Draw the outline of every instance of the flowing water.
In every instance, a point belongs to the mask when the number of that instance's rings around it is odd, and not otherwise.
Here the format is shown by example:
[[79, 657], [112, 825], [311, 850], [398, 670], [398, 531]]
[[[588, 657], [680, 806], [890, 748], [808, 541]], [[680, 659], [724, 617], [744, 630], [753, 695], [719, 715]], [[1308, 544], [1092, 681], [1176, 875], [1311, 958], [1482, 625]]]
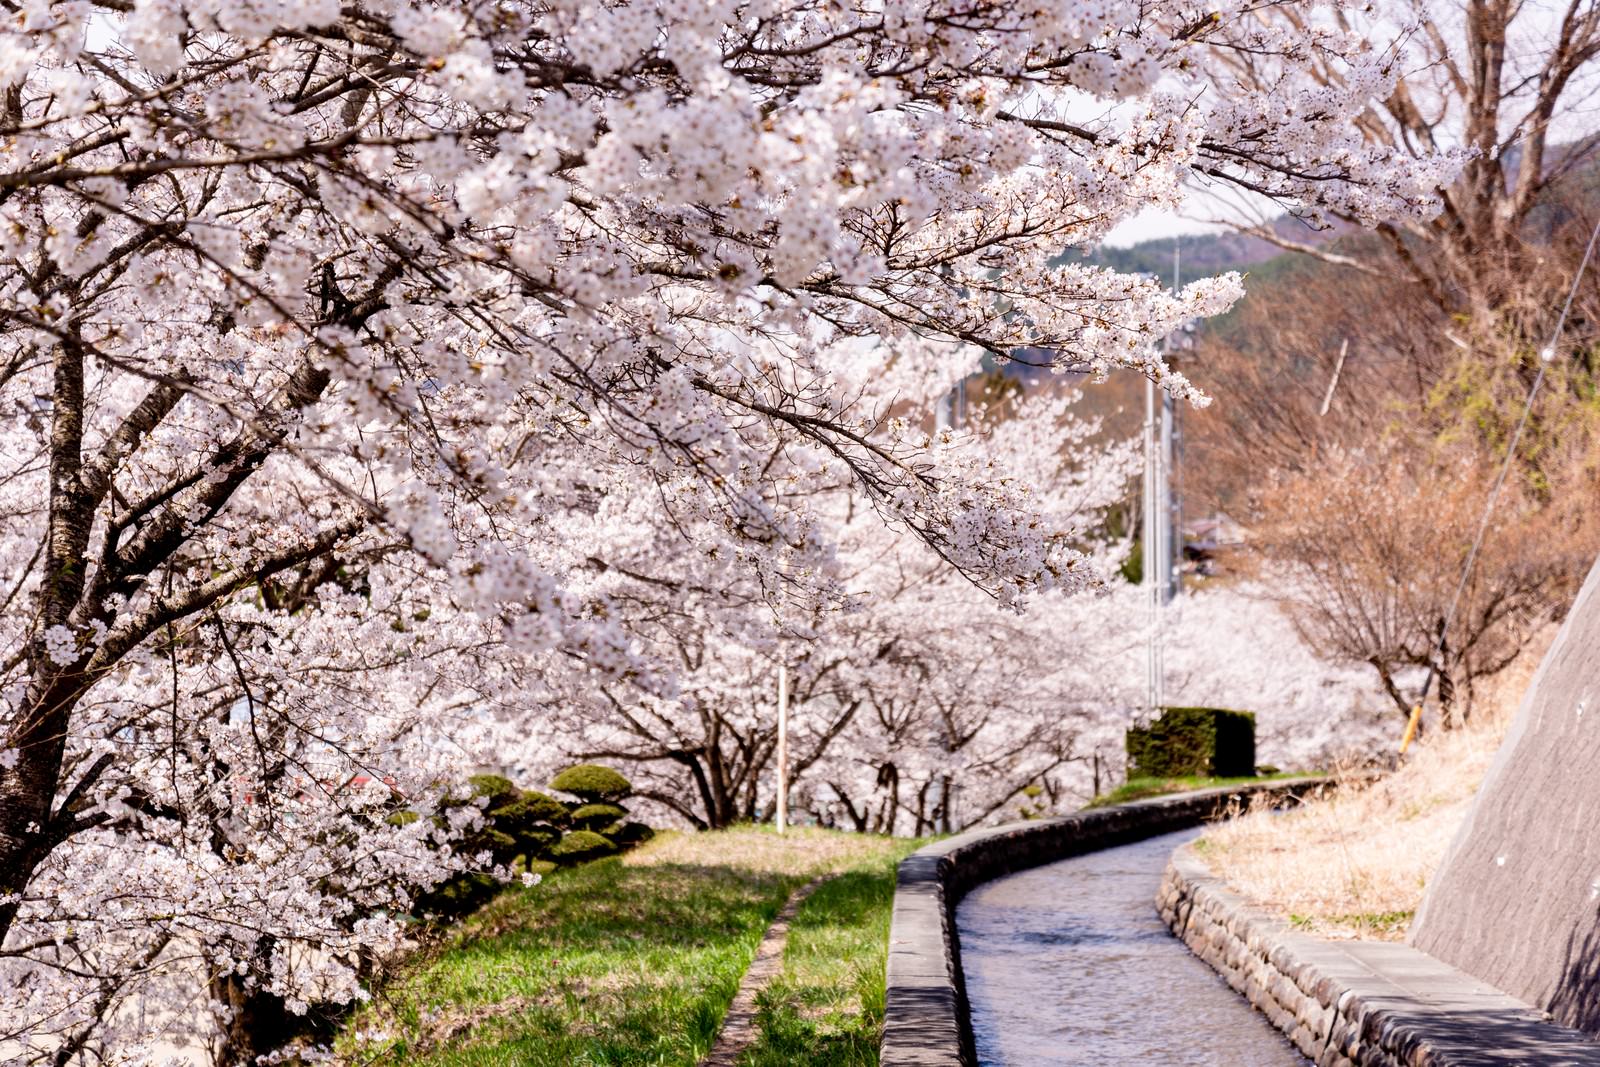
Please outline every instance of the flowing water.
[[1147, 1067], [1301, 1067], [1308, 1064], [1287, 1039], [1168, 931], [1153, 904], [1170, 852], [1198, 832], [1187, 830], [1034, 868], [975, 888], [959, 905], [957, 915], [961, 955], [980, 1063], [1013, 1067]]

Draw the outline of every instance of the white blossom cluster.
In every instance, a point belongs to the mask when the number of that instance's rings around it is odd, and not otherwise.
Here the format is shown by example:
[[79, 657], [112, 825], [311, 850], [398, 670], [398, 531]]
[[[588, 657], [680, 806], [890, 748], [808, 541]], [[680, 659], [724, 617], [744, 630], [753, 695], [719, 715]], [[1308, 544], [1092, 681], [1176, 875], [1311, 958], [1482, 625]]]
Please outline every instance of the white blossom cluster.
[[[1184, 396], [1194, 391], [1152, 353], [1153, 340], [1238, 298], [1238, 278], [1204, 279], [1172, 294], [1152, 280], [1059, 260], [1147, 205], [1175, 205], [1189, 176], [1231, 182], [1307, 212], [1427, 215], [1442, 162], [1399, 161], [1361, 147], [1352, 121], [1392, 80], [1396, 57], [1330, 31], [1269, 36], [1244, 0], [1197, 9], [1179, 0], [1000, 2], [781, 0], [451, 0], [25, 0], [0, 29], [0, 774], [0, 1049], [27, 1062], [133, 1054], [175, 1019], [229, 1018], [228, 997], [273, 996], [290, 1010], [361, 995], [363, 967], [397, 943], [410, 896], [471, 860], [449, 852], [450, 825], [389, 823], [394, 806], [426, 807], [460, 777], [544, 725], [550, 707], [692, 713], [704, 680], [662, 637], [677, 624], [758, 657], [776, 611], [789, 641], [819, 640], [857, 612], [942, 613], [965, 581], [1008, 608], [1094, 584], [1079, 522], [1018, 463], [927, 430], [917, 413], [981, 354], [1002, 362], [1025, 345], [1064, 370], [1137, 369]], [[913, 544], [945, 568], [911, 599], [892, 597]], [[1244, 102], [1226, 92], [1237, 62], [1274, 73], [1271, 97]], [[1028, 448], [1084, 448], [1048, 415]], [[176, 973], [200, 974], [215, 1012], [172, 990]], [[887, 687], [865, 666], [838, 685]]]

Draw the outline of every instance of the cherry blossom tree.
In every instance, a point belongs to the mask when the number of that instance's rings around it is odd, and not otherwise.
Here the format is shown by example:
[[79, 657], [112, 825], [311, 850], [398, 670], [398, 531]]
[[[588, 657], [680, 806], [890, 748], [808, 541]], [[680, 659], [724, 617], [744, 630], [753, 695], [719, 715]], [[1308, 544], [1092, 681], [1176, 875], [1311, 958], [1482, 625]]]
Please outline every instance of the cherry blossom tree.
[[[634, 558], [612, 559], [610, 599], [639, 648], [652, 650], [664, 673], [676, 663], [678, 686], [671, 695], [641, 692], [583, 683], [546, 701], [533, 757], [541, 768], [576, 759], [627, 763], [637, 793], [699, 828], [769, 818], [775, 805], [777, 730], [774, 690], [780, 663], [790, 672], [790, 800], [819, 819], [863, 830], [918, 833], [984, 818], [1073, 759], [1076, 731], [1100, 706], [1067, 709], [1081, 680], [1061, 662], [1058, 598], [1040, 599], [1026, 615], [1007, 610], [955, 573], [923, 543], [899, 537], [856, 499], [842, 476], [810, 501], [837, 533], [832, 570], [840, 589], [840, 611], [821, 611], [786, 599], [774, 604], [742, 569], [705, 570], [699, 554], [670, 536], [646, 543]], [[1130, 442], [1103, 442], [1100, 422], [1073, 416], [1077, 392], [1043, 393], [974, 408], [960, 430], [941, 429], [932, 440], [947, 462], [982, 467], [988, 478], [1028, 482], [1037, 520], [1067, 535], [1098, 583], [1127, 545], [1102, 543], [1103, 512], [1127, 497], [1139, 456]], [[861, 396], [896, 397], [906, 414], [942, 398], [944, 379], [922, 367], [895, 366], [892, 373], [859, 382]], [[767, 461], [786, 485], [800, 482], [791, 444]], [[955, 815], [943, 801], [957, 779], [967, 794], [965, 812]]]
[[[731, 584], [801, 620], [848, 606], [836, 498], [917, 543], [1002, 604], [1092, 584], [1093, 569], [1069, 532], [1041, 519], [1026, 484], [933, 437], [850, 383], [941, 364], [956, 342], [1003, 360], [1023, 346], [1064, 368], [1133, 368], [1188, 396], [1150, 344], [1181, 321], [1227, 307], [1238, 280], [1206, 280], [1170, 294], [1151, 281], [1049, 260], [1152, 203], [1171, 205], [1194, 167], [1271, 196], [1366, 220], [1428, 214], [1448, 163], [1368, 145], [1350, 120], [1392, 86], [1392, 56], [1325, 20], [1269, 33], [1242, 2], [1201, 11], [1176, 0], [1085, 3], [559, 2], [28, 0], [0, 31], [0, 577], [0, 1047], [26, 1061], [65, 1063], [102, 1053], [135, 1063], [156, 1028], [209, 1010], [178, 998], [141, 1013], [122, 1007], [166, 967], [199, 966], [219, 1020], [221, 1062], [256, 1055], [249, 1015], [360, 995], [363, 958], [397, 943], [396, 909], [459, 863], [432, 820], [390, 826], [387, 810], [427, 804], [547, 695], [578, 690], [676, 700], [687, 675], [630, 630], [627, 583], [685, 583], [684, 611], [709, 611]], [[1207, 81], [1230, 54], [1274, 72], [1269, 93], [1224, 103]], [[1341, 70], [1337, 86], [1304, 77], [1311, 62]]]

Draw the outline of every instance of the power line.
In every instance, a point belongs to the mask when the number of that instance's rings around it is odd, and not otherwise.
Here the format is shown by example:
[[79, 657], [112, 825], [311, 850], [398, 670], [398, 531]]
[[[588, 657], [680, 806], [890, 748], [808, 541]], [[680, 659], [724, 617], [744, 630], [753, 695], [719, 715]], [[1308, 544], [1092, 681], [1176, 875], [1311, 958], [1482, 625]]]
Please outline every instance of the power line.
[[1425, 702], [1439, 668], [1450, 629], [1459, 608], [1459, 604], [1484, 538], [1495, 506], [1514, 459], [1535, 399], [1552, 361], [1572, 305], [1600, 235], [1600, 220], [1597, 221], [1548, 344], [1540, 353], [1540, 367], [1527, 396], [1524, 407], [1512, 437], [1503, 463], [1486, 502], [1475, 537], [1466, 559], [1429, 664], [1429, 670], [1418, 703], [1419, 708]]

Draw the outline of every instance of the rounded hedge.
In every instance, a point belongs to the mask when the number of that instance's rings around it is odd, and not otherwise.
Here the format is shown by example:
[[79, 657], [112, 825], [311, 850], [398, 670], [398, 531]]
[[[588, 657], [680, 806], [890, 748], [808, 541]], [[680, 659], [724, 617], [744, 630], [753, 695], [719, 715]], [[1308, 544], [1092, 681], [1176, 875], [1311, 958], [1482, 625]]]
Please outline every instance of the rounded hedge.
[[647, 841], [653, 837], [655, 832], [652, 828], [643, 823], [630, 821], [624, 823], [618, 828], [606, 835], [621, 848], [629, 848]]
[[572, 812], [571, 817], [573, 824], [583, 829], [600, 830], [626, 818], [627, 810], [613, 803], [600, 802], [582, 805]]
[[518, 793], [516, 786], [508, 779], [500, 775], [488, 774], [472, 775], [468, 780], [472, 797], [491, 797], [491, 804], [498, 799], [508, 802], [514, 799]]
[[627, 796], [631, 791], [631, 783], [623, 776], [613, 769], [597, 765], [578, 765], [563, 771], [551, 781], [550, 788], [560, 792], [569, 793], [589, 802], [614, 801]]
[[551, 858], [561, 863], [579, 863], [603, 857], [616, 851], [616, 845], [599, 834], [585, 830], [577, 830], [566, 834], [550, 853]]
[[525, 790], [522, 794], [522, 800], [526, 807], [526, 817], [534, 822], [553, 823], [563, 822], [568, 816], [567, 805], [543, 792], [532, 790]]
[[517, 846], [519, 853], [517, 858], [523, 862], [540, 859], [548, 855], [560, 840], [560, 832], [551, 828], [537, 828], [518, 835]]

